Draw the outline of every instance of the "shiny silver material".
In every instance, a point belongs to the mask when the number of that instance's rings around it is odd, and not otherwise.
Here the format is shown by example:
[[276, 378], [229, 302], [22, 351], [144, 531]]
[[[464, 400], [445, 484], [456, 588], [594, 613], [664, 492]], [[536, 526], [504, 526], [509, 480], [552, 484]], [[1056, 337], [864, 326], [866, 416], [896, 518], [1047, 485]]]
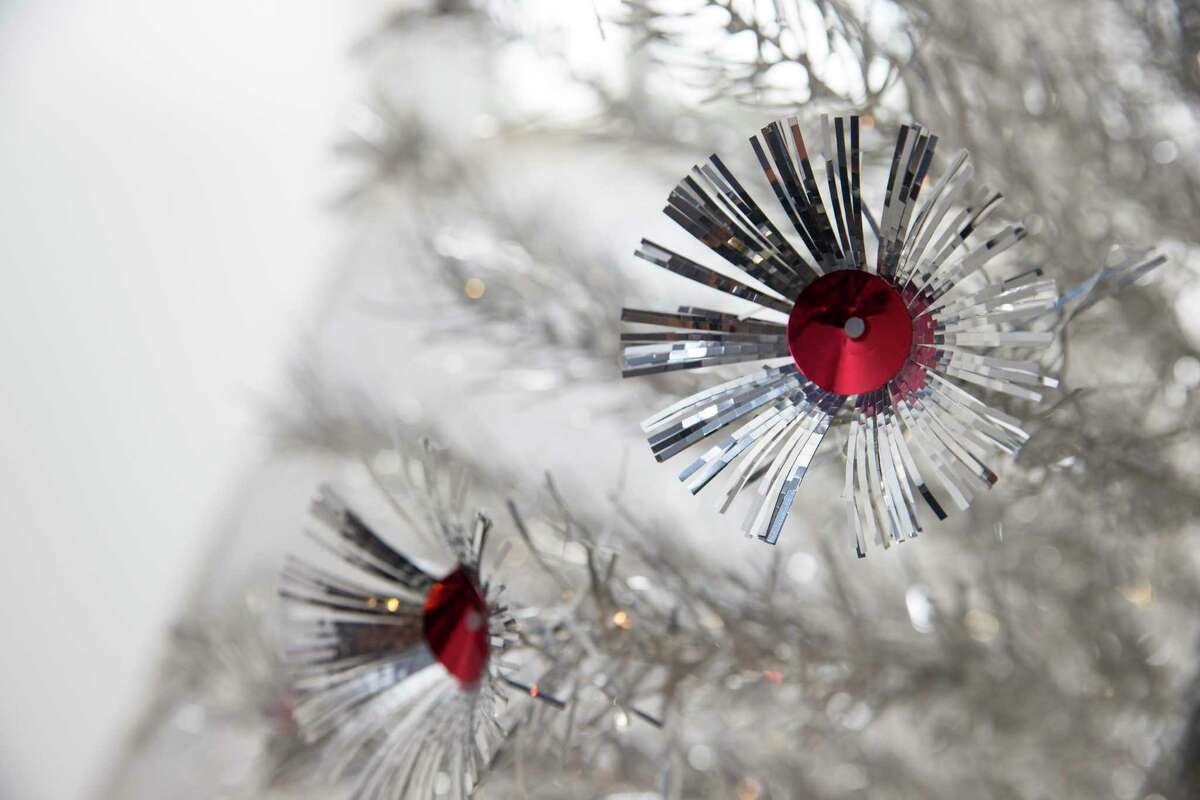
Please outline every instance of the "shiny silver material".
[[[692, 170], [671, 193], [664, 213], [726, 262], [722, 272], [645, 239], [635, 254], [650, 263], [742, 301], [739, 313], [691, 307], [668, 311], [624, 309], [623, 353], [624, 377], [764, 360], [763, 370], [697, 393], [642, 422], [654, 455], [660, 462], [700, 444], [706, 447], [678, 475], [692, 493], [699, 492], [736, 461], [720, 511], [744, 493], [753, 497], [741, 527], [743, 533], [774, 544], [821, 445], [835, 426], [845, 430], [844, 499], [861, 558], [868, 538], [886, 547], [917, 536], [927, 515], [943, 519], [949, 504], [965, 511], [976, 492], [995, 484], [995, 455], [1014, 455], [1029, 437], [1017, 420], [985, 403], [985, 390], [1037, 403], [1055, 380], [1042, 375], [1037, 353], [1055, 340], [1054, 313], [1062, 303], [1054, 282], [1036, 270], [993, 267], [1027, 232], [1020, 224], [994, 223], [1002, 194], [972, 182], [974, 171], [966, 152], [957, 153], [936, 181], [930, 180], [938, 139], [918, 125], [904, 125], [898, 132], [877, 219], [863, 203], [859, 117], [822, 119], [818, 136], [807, 142], [796, 118], [771, 123], [750, 140], [753, 153], [798, 242], [782, 232], [717, 155]], [[833, 270], [859, 270], [883, 276], [901, 295], [914, 327], [913, 347], [905, 365], [880, 389], [857, 395], [836, 395], [810, 382], [789, 356], [787, 322], [795, 298], [815, 279]], [[843, 329], [852, 340], [863, 334], [863, 321], [852, 318]], [[1090, 287], [1079, 287], [1071, 299], [1088, 296]], [[1121, 283], [1116, 274], [1105, 273], [1108, 283]]]
[[327, 779], [350, 778], [355, 799], [370, 800], [399, 797], [469, 797], [515, 724], [504, 719], [512, 688], [560, 709], [565, 703], [513, 677], [518, 665], [504, 660], [505, 651], [522, 649], [517, 623], [501, 600], [505, 587], [493, 585], [481, 571], [491, 521], [480, 514], [468, 519], [440, 502], [413, 511], [452, 556], [457, 566], [476, 578], [487, 609], [488, 658], [480, 681], [465, 686], [440, 664], [423, 637], [423, 609], [428, 591], [444, 572], [397, 552], [331, 489], [325, 486], [313, 504], [313, 513], [324, 525], [324, 532], [312, 536], [332, 557], [327, 568], [293, 558], [284, 570], [280, 590], [291, 609], [288, 658], [299, 699], [292, 714], [305, 740], [319, 747]]

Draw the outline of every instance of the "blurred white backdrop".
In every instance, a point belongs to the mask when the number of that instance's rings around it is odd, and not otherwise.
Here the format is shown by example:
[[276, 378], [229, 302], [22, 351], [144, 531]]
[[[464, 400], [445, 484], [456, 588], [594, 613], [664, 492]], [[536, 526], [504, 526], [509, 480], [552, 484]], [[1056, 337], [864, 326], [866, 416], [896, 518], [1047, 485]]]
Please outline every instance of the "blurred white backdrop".
[[286, 359], [323, 269], [333, 260], [337, 227], [325, 207], [334, 187], [331, 147], [339, 117], [358, 86], [347, 52], [372, 4], [300, 0], [246, 3], [223, 0], [37, 2], [5, 0], [0, 6], [0, 303], [0, 437], [0, 506], [4, 512], [0, 548], [0, 797], [32, 800], [86, 797], [99, 785], [158, 660], [164, 634], [239, 473], [253, 468], [264, 443], [258, 422], [263, 402], [280, 384]]

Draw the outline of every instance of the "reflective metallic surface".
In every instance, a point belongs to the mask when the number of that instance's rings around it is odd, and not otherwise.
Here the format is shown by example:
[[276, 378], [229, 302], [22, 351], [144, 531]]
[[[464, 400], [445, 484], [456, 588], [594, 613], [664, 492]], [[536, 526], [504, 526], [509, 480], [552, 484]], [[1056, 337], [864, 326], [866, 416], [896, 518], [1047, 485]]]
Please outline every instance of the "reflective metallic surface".
[[509, 687], [524, 686], [506, 674], [499, 655], [518, 642], [515, 619], [497, 601], [503, 587], [493, 590], [477, 580], [491, 522], [480, 514], [467, 524], [445, 510], [433, 526], [459, 564], [441, 579], [393, 548], [330, 488], [324, 486], [312, 509], [331, 535], [315, 537], [334, 559], [328, 568], [293, 559], [283, 572], [281, 593], [292, 605], [294, 628], [288, 649], [299, 699], [292, 714], [302, 734], [333, 766], [331, 780], [360, 759], [366, 762], [351, 773], [355, 798], [432, 796], [437, 775], [450, 777], [440, 794], [465, 799], [493, 759], [511, 728], [500, 720]]
[[789, 317], [787, 330], [789, 350], [800, 371], [814, 383], [828, 391], [848, 395], [877, 389], [896, 376], [909, 357], [913, 338], [913, 320], [899, 293], [886, 279], [861, 271], [839, 270], [818, 278], [798, 297]]
[[[775, 544], [813, 458], [834, 423], [846, 424], [844, 499], [854, 526], [857, 553], [863, 557], [868, 538], [886, 547], [916, 536], [922, 529], [918, 506], [942, 520], [947, 502], [965, 511], [975, 493], [997, 481], [990, 463], [997, 452], [1013, 455], [1029, 437], [1016, 419], [989, 406], [979, 394], [985, 389], [1036, 402], [1055, 380], [1043, 376], [1035, 352], [1054, 341], [1054, 331], [1041, 320], [1061, 302], [1055, 284], [1037, 269], [995, 279], [984, 267], [1027, 235], [1024, 226], [1009, 223], [986, 235], [981, 229], [998, 209], [1001, 194], [972, 184], [974, 170], [965, 151], [956, 155], [936, 182], [929, 180], [938, 138], [917, 125], [902, 126], [896, 139], [878, 221], [862, 203], [860, 118], [823, 118], [817, 143], [824, 180], [819, 182], [796, 118], [765, 126], [750, 142], [765, 177], [807, 255], [790, 242], [716, 155], [697, 167], [671, 193], [665, 213], [746, 277], [738, 281], [646, 240], [636, 254], [653, 264], [757, 306], [742, 315], [686, 306], [671, 313], [626, 309], [622, 321], [674, 330], [623, 333], [625, 376], [792, 356], [788, 362], [698, 393], [643, 422], [654, 456], [662, 461], [722, 431], [726, 433], [678, 475], [695, 494], [740, 456], [721, 510], [753, 483], [757, 495], [741, 527], [747, 534]], [[997, 356], [994, 348], [1020, 349], [1019, 358]], [[874, 234], [872, 243], [864, 233], [864, 218]]]

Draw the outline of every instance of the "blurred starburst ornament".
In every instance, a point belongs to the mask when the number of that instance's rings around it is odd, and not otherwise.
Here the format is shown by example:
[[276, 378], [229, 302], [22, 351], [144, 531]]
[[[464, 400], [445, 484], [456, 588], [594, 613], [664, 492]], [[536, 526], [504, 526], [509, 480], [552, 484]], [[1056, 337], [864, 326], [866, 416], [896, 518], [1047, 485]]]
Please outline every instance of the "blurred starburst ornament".
[[298, 559], [290, 560], [282, 575], [281, 592], [293, 607], [295, 632], [289, 643], [300, 697], [293, 714], [307, 740], [321, 744], [334, 779], [352, 771], [356, 782], [354, 797], [364, 799], [406, 797], [469, 797], [511, 730], [503, 718], [507, 686], [556, 706], [562, 702], [509, 676], [518, 666], [501, 663], [500, 655], [520, 641], [515, 620], [498, 600], [505, 587], [495, 587], [481, 576], [482, 560], [491, 523], [482, 514], [467, 523], [439, 502], [424, 509], [426, 528], [442, 541], [455, 559], [455, 566], [442, 570], [401, 554], [376, 533], [332, 489], [324, 488], [312, 508], [327, 530], [314, 538], [333, 556], [335, 572]]
[[[763, 369], [694, 394], [642, 422], [654, 454], [661, 462], [720, 432], [726, 434], [679, 473], [694, 494], [738, 459], [721, 511], [753, 483], [757, 494], [743, 526], [744, 533], [775, 544], [813, 458], [835, 422], [847, 423], [844, 492], [860, 558], [870, 537], [887, 547], [921, 532], [917, 506], [923, 502], [937, 519], [946, 518], [942, 496], [965, 511], [976, 490], [990, 488], [998, 478], [989, 464], [991, 453], [1015, 454], [1028, 437], [1018, 420], [981, 400], [980, 390], [993, 390], [1031, 401], [1041, 400], [1040, 385], [1055, 386], [1031, 355], [1052, 342], [1055, 333], [1036, 322], [1059, 302], [1055, 283], [1033, 268], [1000, 280], [983, 268], [1027, 235], [1024, 226], [1009, 223], [986, 235], [981, 227], [998, 209], [1002, 194], [975, 184], [967, 152], [957, 154], [936, 182], [928, 181], [938, 138], [914, 124], [899, 129], [878, 221], [862, 200], [860, 118], [821, 119], [817, 169], [796, 118], [771, 123], [750, 140], [755, 157], [808, 256], [786, 237], [716, 154], [695, 168], [672, 191], [664, 213], [737, 270], [738, 277], [714, 270], [647, 239], [636, 254], [652, 264], [754, 305], [741, 315], [683, 305], [675, 313], [624, 308], [622, 321], [668, 330], [623, 331], [624, 377], [742, 362], [767, 361]], [[1020, 348], [1019, 357], [997, 348]], [[823, 166], [824, 192], [816, 175]]]

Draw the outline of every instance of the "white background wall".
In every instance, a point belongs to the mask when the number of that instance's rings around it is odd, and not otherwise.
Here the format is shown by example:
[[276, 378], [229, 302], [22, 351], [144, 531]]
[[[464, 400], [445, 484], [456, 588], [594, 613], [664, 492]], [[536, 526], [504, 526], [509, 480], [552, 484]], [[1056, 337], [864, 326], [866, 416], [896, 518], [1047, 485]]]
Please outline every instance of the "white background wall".
[[359, 87], [346, 52], [368, 13], [368, 0], [203, 0], [0, 0], [0, 798], [60, 800], [85, 796], [99, 783], [155, 667], [162, 636], [240, 470], [251, 468], [263, 446], [257, 411], [273, 390], [323, 269], [333, 261], [338, 224], [323, 207], [333, 193], [330, 147], [342, 115]]

